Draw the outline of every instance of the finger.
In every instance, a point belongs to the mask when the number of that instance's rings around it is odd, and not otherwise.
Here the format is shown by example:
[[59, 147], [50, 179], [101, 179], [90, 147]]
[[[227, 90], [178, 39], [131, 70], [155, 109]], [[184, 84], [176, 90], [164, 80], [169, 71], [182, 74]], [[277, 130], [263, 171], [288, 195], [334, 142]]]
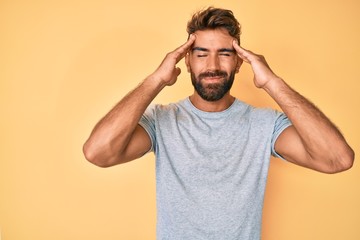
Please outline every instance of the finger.
[[181, 70], [178, 66], [177, 68], [176, 66], [175, 71], [176, 76], [179, 76], [181, 74]]
[[252, 56], [256, 55], [250, 51], [243, 48], [237, 43], [237, 40], [234, 40], [233, 42], [233, 46], [237, 53], [239, 57], [245, 61], [245, 62], [250, 63], [252, 59]]
[[174, 51], [176, 60], [176, 63], [178, 63], [186, 54], [195, 41], [196, 37], [194, 34], [191, 34], [189, 38], [186, 43], [185, 43], [179, 47]]

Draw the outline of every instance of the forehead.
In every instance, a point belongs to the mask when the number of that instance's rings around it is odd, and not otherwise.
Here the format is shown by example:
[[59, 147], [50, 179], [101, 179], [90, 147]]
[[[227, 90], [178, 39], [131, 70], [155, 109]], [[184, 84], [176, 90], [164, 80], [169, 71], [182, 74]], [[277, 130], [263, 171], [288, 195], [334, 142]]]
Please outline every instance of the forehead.
[[209, 49], [230, 48], [232, 48], [232, 43], [234, 39], [232, 36], [230, 36], [226, 29], [220, 28], [218, 29], [214, 29], [200, 30], [195, 32], [196, 38], [193, 47], [201, 47]]

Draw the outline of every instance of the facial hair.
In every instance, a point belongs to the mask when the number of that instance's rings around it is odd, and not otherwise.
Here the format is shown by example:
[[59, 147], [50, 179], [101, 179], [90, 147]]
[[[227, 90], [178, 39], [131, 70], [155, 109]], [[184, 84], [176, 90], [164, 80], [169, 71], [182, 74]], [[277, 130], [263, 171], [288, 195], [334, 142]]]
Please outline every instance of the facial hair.
[[[197, 78], [194, 73], [191, 71], [191, 77], [192, 83], [196, 91], [200, 96], [202, 98], [207, 101], [216, 101], [221, 99], [231, 88], [234, 81], [235, 75], [235, 71], [232, 71], [229, 76], [226, 72], [223, 71], [217, 70], [216, 71], [208, 72], [201, 73]], [[207, 77], [222, 77], [223, 79], [221, 82], [215, 83], [204, 84], [204, 80], [203, 79]]]

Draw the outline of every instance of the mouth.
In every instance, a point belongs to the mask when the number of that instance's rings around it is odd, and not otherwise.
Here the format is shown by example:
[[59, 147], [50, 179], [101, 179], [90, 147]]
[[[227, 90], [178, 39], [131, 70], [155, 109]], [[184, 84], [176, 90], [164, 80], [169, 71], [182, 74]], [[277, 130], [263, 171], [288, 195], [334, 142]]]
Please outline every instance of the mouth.
[[209, 77], [204, 77], [200, 79], [207, 82], [218, 82], [223, 80], [225, 78], [222, 76], [207, 76]]
[[199, 77], [200, 80], [204, 80], [208, 82], [215, 82], [223, 80], [227, 75], [227, 73], [225, 72], [219, 71], [215, 71], [217, 72], [208, 72], [200, 74]]

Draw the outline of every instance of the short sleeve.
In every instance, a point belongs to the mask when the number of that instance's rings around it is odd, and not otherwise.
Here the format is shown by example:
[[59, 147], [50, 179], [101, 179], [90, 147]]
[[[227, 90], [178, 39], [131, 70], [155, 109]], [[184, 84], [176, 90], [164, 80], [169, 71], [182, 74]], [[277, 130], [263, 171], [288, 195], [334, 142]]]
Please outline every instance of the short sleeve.
[[150, 105], [146, 110], [139, 121], [139, 123], [138, 124], [144, 128], [144, 129], [148, 134], [151, 140], [151, 148], [148, 152], [153, 151], [155, 150], [156, 136], [155, 117], [155, 110], [156, 106], [154, 105]]
[[275, 144], [277, 139], [282, 132], [284, 130], [288, 127], [292, 125], [292, 124], [288, 118], [284, 113], [278, 112], [277, 113], [277, 117], [275, 122], [274, 129], [272, 137], [271, 144], [272, 155], [279, 158], [284, 159], [284, 158], [275, 151]]

